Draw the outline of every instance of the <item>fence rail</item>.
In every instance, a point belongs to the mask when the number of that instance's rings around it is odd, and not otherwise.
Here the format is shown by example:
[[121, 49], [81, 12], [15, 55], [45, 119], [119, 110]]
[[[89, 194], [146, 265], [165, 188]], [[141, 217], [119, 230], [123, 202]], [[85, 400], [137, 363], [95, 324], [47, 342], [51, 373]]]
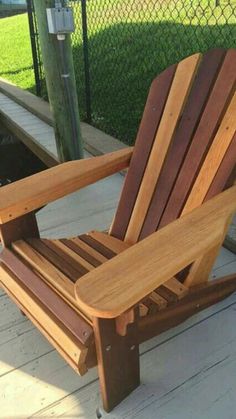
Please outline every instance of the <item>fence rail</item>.
[[149, 86], [153, 78], [169, 65], [192, 53], [216, 47], [236, 47], [236, 1], [218, 0], [192, 0], [76, 0], [67, 2], [73, 7], [76, 25], [76, 30], [72, 37], [73, 52], [81, 116], [101, 129], [129, 144], [133, 143], [144, 105]]

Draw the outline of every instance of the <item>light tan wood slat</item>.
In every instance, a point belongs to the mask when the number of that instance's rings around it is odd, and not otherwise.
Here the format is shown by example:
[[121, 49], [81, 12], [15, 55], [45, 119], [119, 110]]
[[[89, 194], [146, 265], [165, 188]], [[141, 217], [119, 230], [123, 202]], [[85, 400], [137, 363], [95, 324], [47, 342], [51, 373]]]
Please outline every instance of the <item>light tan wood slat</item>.
[[164, 283], [163, 286], [176, 295], [178, 299], [182, 298], [183, 297], [188, 293], [188, 288], [177, 280], [177, 279], [173, 277]]
[[91, 317], [83, 312], [78, 305], [75, 298], [74, 285], [69, 278], [53, 265], [45, 258], [24, 241], [18, 241], [12, 244], [13, 249], [25, 260], [26, 260], [35, 271], [35, 272], [40, 274], [44, 281], [50, 285], [54, 289], [67, 301], [70, 302], [70, 305], [75, 308], [78, 313], [84, 318], [90, 322], [91, 322]]
[[[57, 290], [55, 290], [55, 288], [51, 286], [55, 292], [57, 292], [60, 297], [64, 299], [63, 300], [67, 302], [70, 307], [74, 309], [77, 313], [91, 325], [92, 325], [92, 317], [86, 314], [81, 310], [80, 310], [76, 301], [75, 296], [73, 300], [73, 301], [66, 298], [66, 296]], [[36, 269], [32, 268], [33, 272], [36, 274], [44, 281], [49, 285], [50, 285], [43, 275], [38, 271]]]
[[159, 310], [163, 309], [168, 306], [168, 301], [158, 294], [158, 292], [154, 291], [149, 295], [150, 300], [155, 303], [158, 307]]
[[[180, 218], [146, 238], [97, 268], [96, 271], [89, 272], [77, 281], [75, 287], [75, 292], [79, 305], [92, 316], [103, 318], [115, 318], [141, 301], [159, 286], [163, 284], [177, 273], [203, 255], [222, 240], [225, 225], [229, 217], [236, 209], [236, 186], [233, 186], [183, 217]], [[117, 279], [111, 282], [112, 277]]]
[[88, 233], [89, 235], [90, 236], [108, 248], [114, 252], [118, 254], [123, 251], [130, 247], [130, 245], [116, 238], [104, 233], [97, 231], [92, 231]]
[[102, 263], [107, 261], [107, 259], [106, 257], [102, 255], [91, 247], [89, 245], [78, 238], [71, 238], [70, 240], [74, 242], [76, 244], [82, 249], [87, 252], [96, 259]]
[[[86, 372], [84, 363], [87, 352], [87, 348], [86, 348], [76, 341], [76, 343], [54, 318], [42, 307], [38, 301], [31, 296], [29, 292], [27, 292], [18, 283], [16, 278], [14, 279], [6, 270], [6, 269], [0, 266], [0, 276], [4, 289], [12, 296], [19, 301], [22, 307], [26, 309], [27, 313], [30, 312], [32, 321], [38, 326], [44, 335], [48, 338], [48, 336], [53, 337], [53, 341], [59, 345], [75, 363], [79, 367], [82, 363], [82, 369], [79, 373], [83, 374]], [[44, 327], [40, 325], [47, 325], [46, 334]]]
[[89, 271], [95, 268], [94, 267], [94, 266], [88, 262], [72, 250], [59, 240], [52, 240], [53, 243], [66, 254], [70, 256], [77, 262], [84, 267]]
[[198, 206], [203, 202], [209, 188], [216, 174], [219, 167], [230, 144], [236, 131], [236, 93], [235, 93], [229, 105], [225, 115], [219, 128], [212, 144], [210, 148], [207, 156], [204, 162], [189, 196], [183, 210], [181, 216], [189, 212], [194, 208]]
[[201, 58], [201, 54], [196, 54], [179, 63], [172, 84], [164, 111], [156, 136], [155, 140], [149, 160], [145, 170], [144, 176], [136, 201], [125, 237], [125, 241], [131, 243], [135, 243], [138, 239], [141, 229], [153, 195], [158, 177], [168, 149], [179, 119], [188, 96], [191, 87]]
[[42, 274], [45, 279], [47, 279], [52, 286], [68, 296], [68, 298], [72, 299], [74, 295], [73, 284], [69, 278], [62, 273], [55, 267], [45, 258], [24, 241], [20, 240], [12, 244], [13, 249], [35, 269], [41, 274]]

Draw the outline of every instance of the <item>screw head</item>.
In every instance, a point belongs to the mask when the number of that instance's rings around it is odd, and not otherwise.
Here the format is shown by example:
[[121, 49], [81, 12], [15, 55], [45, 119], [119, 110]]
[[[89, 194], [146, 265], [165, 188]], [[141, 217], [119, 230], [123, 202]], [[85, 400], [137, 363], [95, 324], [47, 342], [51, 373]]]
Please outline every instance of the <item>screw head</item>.
[[110, 351], [111, 349], [111, 345], [107, 345], [106, 347], [106, 351]]

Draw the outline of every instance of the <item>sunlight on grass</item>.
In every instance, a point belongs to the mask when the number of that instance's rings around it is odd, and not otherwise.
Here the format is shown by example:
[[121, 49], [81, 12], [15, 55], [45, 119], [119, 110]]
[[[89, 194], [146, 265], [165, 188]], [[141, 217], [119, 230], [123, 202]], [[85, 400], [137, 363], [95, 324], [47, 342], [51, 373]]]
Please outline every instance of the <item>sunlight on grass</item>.
[[34, 86], [34, 77], [32, 61], [30, 41], [27, 14], [21, 14], [21, 15], [0, 19], [0, 37], [1, 41], [0, 54], [0, 76], [12, 82], [25, 89], [32, 89]]

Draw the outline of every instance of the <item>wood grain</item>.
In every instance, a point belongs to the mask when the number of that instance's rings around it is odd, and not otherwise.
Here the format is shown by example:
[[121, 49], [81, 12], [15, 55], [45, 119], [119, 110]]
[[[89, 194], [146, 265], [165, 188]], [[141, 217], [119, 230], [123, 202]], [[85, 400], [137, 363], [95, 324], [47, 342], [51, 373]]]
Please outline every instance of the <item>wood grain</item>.
[[[100, 253], [84, 242], [79, 238], [74, 238], [70, 239], [70, 242], [75, 244], [77, 246], [72, 249], [77, 252], [78, 252], [77, 247], [79, 247], [79, 249], [83, 249], [86, 252], [97, 261], [99, 262], [97, 265], [97, 266], [106, 261], [108, 259]], [[68, 243], [67, 245], [69, 245]], [[80, 253], [80, 250], [79, 251]]]
[[92, 237], [88, 234], [84, 234], [84, 235], [79, 236], [80, 240], [81, 240], [93, 248], [98, 252], [102, 254], [106, 259], [110, 259], [114, 257], [117, 254], [112, 250], [110, 249], [106, 246]]
[[102, 244], [117, 254], [125, 250], [129, 247], [129, 245], [123, 241], [120, 240], [110, 235], [97, 231], [92, 231], [88, 233], [90, 237], [94, 238], [94, 239]]
[[55, 289], [68, 300], [75, 304], [74, 289], [73, 282], [65, 275], [45, 258], [24, 241], [19, 240], [12, 245], [13, 249], [26, 261], [28, 262], [32, 269], [34, 269], [42, 275], [50, 286], [51, 285]]
[[[189, 212], [194, 208], [200, 205], [204, 200], [206, 195], [209, 188], [209, 184], [211, 184], [226, 153], [236, 132], [236, 93], [235, 93], [229, 105], [211, 146], [195, 182], [182, 212], [181, 215], [183, 215]], [[236, 161], [236, 154], [235, 156], [234, 155]]]
[[133, 148], [127, 148], [122, 150], [102, 156], [92, 158], [83, 160], [68, 162], [49, 169], [3, 187], [0, 190], [0, 200], [1, 204], [0, 211], [0, 224], [7, 222], [32, 211], [46, 204], [108, 176], [127, 167], [129, 164]]
[[85, 259], [79, 255], [73, 250], [68, 246], [65, 244], [60, 240], [41, 240], [46, 243], [47, 246], [58, 252], [58, 248], [62, 253], [58, 253], [67, 255], [70, 259], [67, 261], [70, 261], [70, 264], [74, 264], [77, 269], [77, 265], [82, 266], [87, 271], [94, 269], [94, 265], [90, 263]]
[[116, 331], [116, 327], [115, 320], [99, 319], [94, 318], [94, 327], [95, 339], [98, 361], [98, 370], [103, 403], [104, 409], [108, 412], [110, 411], [134, 390], [140, 383], [139, 350], [137, 342], [138, 338], [136, 321], [128, 326], [128, 333], [124, 336], [119, 336]]
[[83, 277], [76, 283], [75, 290], [77, 299], [81, 308], [93, 316], [109, 318], [116, 317], [136, 304], [143, 299], [159, 286], [163, 284], [170, 278], [204, 254], [210, 249], [219, 244], [223, 237], [226, 223], [229, 217], [236, 209], [236, 185], [191, 212], [118, 255], [113, 259]]
[[148, 161], [143, 178], [127, 230], [125, 237], [125, 241], [132, 244], [137, 241], [150, 204], [161, 169], [167, 152], [173, 137], [176, 127], [181, 115], [194, 79], [201, 58], [201, 54], [196, 54], [182, 61], [178, 64], [171, 88], [169, 93], [164, 111], [156, 134], [154, 143], [151, 154]]
[[190, 144], [207, 101], [207, 99], [213, 86], [221, 64], [226, 52], [222, 49], [214, 49], [204, 55], [200, 64], [190, 93], [181, 118], [174, 134], [173, 139], [165, 160], [159, 177], [156, 186], [149, 209], [144, 222], [139, 238], [139, 240], [145, 238], [156, 230], [160, 221], [175, 181], [181, 166], [184, 160], [186, 152]]
[[236, 50], [229, 50], [227, 53], [212, 91], [197, 129], [193, 138], [192, 142], [178, 176], [174, 187], [164, 213], [159, 224], [158, 228], [163, 227], [173, 220], [180, 216], [189, 193], [196, 178], [210, 146], [213, 140], [227, 108], [228, 103], [235, 90], [236, 72]]
[[51, 265], [56, 267], [59, 271], [73, 282], [74, 282], [80, 277], [84, 274], [88, 272], [88, 271], [84, 266], [79, 264], [75, 262], [73, 258], [72, 258], [60, 249], [53, 245], [50, 241], [46, 242], [46, 241], [32, 239], [28, 239], [27, 242], [37, 253], [45, 258]]
[[166, 309], [153, 315], [140, 318], [138, 323], [139, 335], [139, 343], [143, 343], [147, 340], [152, 338], [169, 329], [176, 326], [195, 314], [225, 298], [236, 290], [236, 275], [234, 274], [211, 282], [194, 287], [182, 300], [175, 304], [166, 308]]
[[[82, 318], [54, 291], [34, 272], [21, 261], [14, 253], [5, 248], [1, 254], [1, 260], [8, 268], [18, 279], [19, 286], [25, 287], [27, 293], [27, 289], [31, 293], [42, 303], [44, 307], [52, 313], [64, 326], [67, 329], [73, 334], [75, 338], [79, 340], [83, 345], [88, 346], [93, 333], [92, 327]], [[1, 279], [3, 283], [5, 281]]]
[[152, 83], [145, 108], [135, 144], [134, 152], [131, 161], [128, 173], [126, 177], [120, 200], [118, 206], [117, 210], [111, 229], [110, 234], [122, 240], [124, 239], [127, 228], [143, 176], [148, 159], [151, 151], [155, 136], [163, 111], [166, 101], [177, 66], [175, 65], [167, 69], [156, 78]]
[[214, 178], [205, 197], [204, 201], [206, 201], [214, 196], [219, 193], [226, 188], [232, 186], [236, 178], [236, 172], [235, 174], [236, 165], [235, 161], [236, 151], [236, 133], [228, 149]]

